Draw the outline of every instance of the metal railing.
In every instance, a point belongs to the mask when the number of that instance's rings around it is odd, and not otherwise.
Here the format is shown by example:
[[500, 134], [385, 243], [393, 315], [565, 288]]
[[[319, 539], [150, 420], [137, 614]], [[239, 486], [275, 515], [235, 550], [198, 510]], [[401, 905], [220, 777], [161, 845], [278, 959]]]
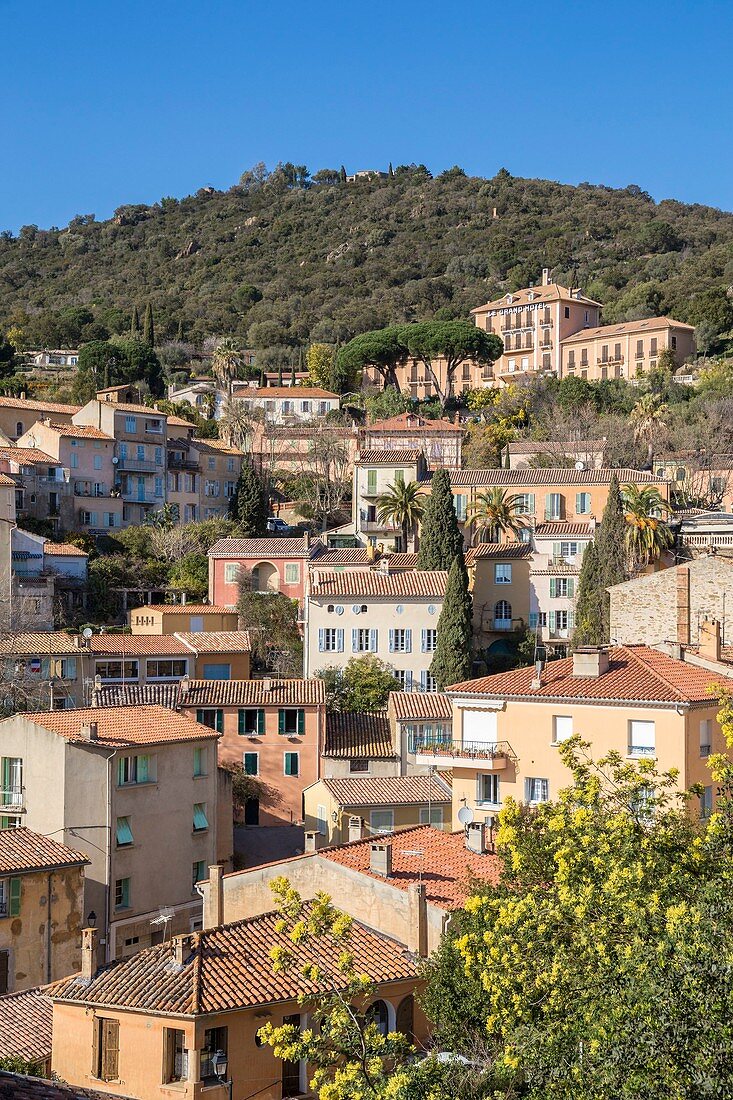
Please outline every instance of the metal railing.
[[148, 472], [152, 473], [157, 472], [161, 475], [164, 470], [164, 465], [147, 460], [140, 460], [131, 457], [119, 458], [118, 469], [133, 472]]
[[24, 804], [24, 794], [25, 788], [21, 786], [15, 786], [8, 788], [0, 789], [0, 814], [4, 810], [17, 809], [22, 808]]
[[477, 742], [457, 740], [424, 734], [411, 734], [408, 738], [408, 752], [417, 755], [421, 754], [439, 756], [491, 760], [498, 758], [505, 758], [516, 759], [514, 751], [508, 741], [486, 742]]

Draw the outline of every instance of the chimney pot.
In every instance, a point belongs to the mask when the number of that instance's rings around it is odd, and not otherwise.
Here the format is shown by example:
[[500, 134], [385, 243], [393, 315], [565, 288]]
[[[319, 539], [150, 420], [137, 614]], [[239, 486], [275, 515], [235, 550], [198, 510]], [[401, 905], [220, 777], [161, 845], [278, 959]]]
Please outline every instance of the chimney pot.
[[192, 942], [192, 937], [189, 933], [175, 937], [173, 942], [174, 946], [174, 959], [177, 966], [180, 967], [184, 966], [191, 954]]
[[86, 740], [93, 741], [98, 741], [99, 736], [98, 729], [98, 723], [95, 721], [82, 725], [81, 730], [82, 735]]
[[371, 872], [387, 878], [391, 875], [392, 869], [392, 848], [391, 843], [376, 842], [372, 842], [370, 850], [370, 868]]
[[267, 677], [262, 679], [262, 689], [265, 694], [270, 693], [272, 689], [272, 679], [269, 677]]
[[88, 927], [82, 930], [81, 969], [81, 977], [83, 981], [90, 982], [97, 970], [98, 940], [98, 928]]
[[474, 821], [467, 825], [465, 843], [467, 849], [478, 854], [486, 854], [487, 850], [485, 832], [485, 826], [483, 822]]
[[363, 839], [364, 833], [364, 824], [363, 819], [357, 816], [350, 816], [348, 823], [348, 840], [351, 842]]
[[204, 902], [204, 918], [203, 925], [205, 929], [220, 927], [224, 922], [223, 870], [223, 864], [210, 864], [209, 871], [209, 881]]
[[549, 285], [549, 268], [542, 268], [542, 285], [545, 286]]
[[718, 619], [708, 619], [707, 617], [702, 620], [699, 630], [699, 655], [702, 657], [712, 661], [720, 661], [721, 657], [721, 625]]
[[598, 678], [607, 672], [609, 668], [609, 649], [605, 646], [588, 646], [576, 649], [573, 653], [573, 676], [585, 678]]
[[305, 853], [317, 851], [319, 834], [318, 831], [309, 831], [311, 830], [305, 832], [304, 837], [304, 849]]

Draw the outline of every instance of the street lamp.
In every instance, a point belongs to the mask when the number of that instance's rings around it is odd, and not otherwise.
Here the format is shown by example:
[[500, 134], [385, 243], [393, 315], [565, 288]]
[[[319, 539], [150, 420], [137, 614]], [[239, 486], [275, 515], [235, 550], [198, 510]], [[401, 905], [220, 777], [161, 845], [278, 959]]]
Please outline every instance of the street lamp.
[[232, 1100], [233, 1094], [233, 1083], [230, 1077], [227, 1081], [228, 1059], [226, 1053], [220, 1049], [215, 1052], [211, 1060], [213, 1070], [220, 1082], [228, 1087], [229, 1100]]
[[90, 910], [90, 911], [87, 917], [87, 927], [93, 928], [96, 926], [97, 916], [95, 910]]

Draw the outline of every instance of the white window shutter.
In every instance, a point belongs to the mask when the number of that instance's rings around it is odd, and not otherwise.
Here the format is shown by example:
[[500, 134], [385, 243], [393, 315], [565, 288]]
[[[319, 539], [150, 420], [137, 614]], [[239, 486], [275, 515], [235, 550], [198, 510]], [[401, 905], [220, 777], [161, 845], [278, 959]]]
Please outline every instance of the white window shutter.
[[336, 632], [336, 648], [337, 652], [344, 652], [344, 630], [340, 628]]
[[412, 630], [408, 628], [405, 632], [405, 647], [404, 651], [408, 653], [412, 653]]
[[422, 669], [420, 673], [420, 690], [425, 691], [427, 687], [427, 670]]
[[389, 629], [389, 652], [394, 654], [395, 648], [395, 633], [394, 629]]
[[319, 651], [324, 653], [325, 647], [325, 632], [324, 628], [319, 628], [318, 634], [319, 642]]
[[370, 652], [375, 653], [377, 652], [378, 644], [378, 633], [376, 628], [370, 628], [369, 635], [369, 648]]
[[551, 610], [549, 613], [549, 629], [551, 634], [554, 634], [556, 629], [556, 616], [555, 611]]
[[422, 628], [421, 633], [421, 652], [427, 652], [427, 630]]
[[406, 691], [412, 690], [413, 682], [413, 674], [411, 670], [406, 670], [405, 674], [404, 683], [404, 687]]

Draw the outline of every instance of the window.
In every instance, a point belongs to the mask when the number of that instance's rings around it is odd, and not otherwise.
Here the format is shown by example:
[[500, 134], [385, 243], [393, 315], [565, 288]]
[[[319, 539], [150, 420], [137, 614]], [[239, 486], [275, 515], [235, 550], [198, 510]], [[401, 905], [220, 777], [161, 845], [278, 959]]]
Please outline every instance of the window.
[[412, 691], [412, 685], [413, 675], [411, 670], [394, 669], [393, 674], [400, 686], [400, 690], [405, 691]]
[[124, 786], [151, 782], [155, 782], [155, 756], [142, 755], [126, 756], [118, 759], [118, 786]]
[[136, 660], [121, 660], [111, 659], [109, 660], [97, 660], [95, 664], [95, 673], [101, 677], [103, 681], [113, 681], [132, 680], [137, 681], [139, 678], [139, 662]]
[[316, 824], [317, 830], [320, 835], [327, 835], [327, 811], [325, 805], [318, 805], [316, 813]]
[[517, 494], [515, 506], [515, 514], [534, 514], [535, 510], [535, 493], [523, 493]]
[[284, 770], [283, 775], [291, 777], [299, 777], [299, 752], [286, 752], [284, 755]]
[[204, 746], [195, 746], [193, 752], [193, 777], [201, 777], [207, 775], [207, 748]]
[[203, 616], [191, 616], [189, 626], [190, 628], [190, 632], [194, 633], [203, 632], [204, 626]]
[[411, 639], [412, 633], [411, 629], [401, 628], [389, 630], [389, 652], [394, 653], [410, 653], [412, 649]]
[[367, 773], [369, 769], [369, 762], [368, 758], [355, 758], [349, 760], [349, 769], [350, 773]]
[[198, 708], [196, 714], [196, 721], [201, 724], [214, 730], [219, 733], [223, 733], [223, 710], [219, 708]]
[[242, 736], [259, 736], [264, 735], [265, 731], [265, 710], [261, 708], [243, 708], [238, 710], [238, 734]]
[[570, 577], [551, 577], [549, 582], [550, 592], [550, 598], [572, 598], [574, 595], [574, 578]]
[[437, 682], [429, 670], [421, 670], [420, 675], [420, 691], [433, 692], [437, 691]]
[[548, 613], [550, 634], [566, 637], [569, 629], [573, 629], [574, 619], [573, 613], [566, 610], [553, 610]]
[[22, 766], [22, 758], [8, 757], [1, 757], [1, 773], [2, 789], [0, 793], [0, 801], [3, 806], [20, 806], [22, 802], [22, 787], [23, 783]]
[[512, 584], [512, 568], [511, 564], [505, 563], [496, 563], [494, 569], [494, 578], [495, 584]]
[[155, 679], [179, 679], [187, 674], [187, 661], [184, 659], [153, 659], [146, 662], [146, 676], [148, 680]]
[[95, 455], [93, 459], [93, 465], [94, 469], [98, 471], [102, 469], [102, 455]]
[[210, 680], [229, 680], [231, 677], [231, 665], [228, 663], [205, 663], [203, 666], [203, 679]]
[[441, 829], [443, 825], [443, 808], [439, 806], [420, 807], [419, 816], [420, 824], [428, 824]]
[[130, 877], [117, 879], [115, 883], [115, 909], [130, 908]]
[[713, 719], [705, 719], [700, 722], [700, 757], [705, 758], [709, 756], [712, 750], [712, 743], [713, 723]]
[[105, 1081], [117, 1080], [119, 1076], [119, 1020], [100, 1017], [96, 1021], [96, 1045], [95, 1074], [98, 1079]]
[[636, 343], [636, 358], [643, 358], [644, 353], [643, 346], [643, 340], [639, 339]]
[[701, 795], [700, 796], [700, 818], [705, 819], [711, 815], [713, 808], [713, 790], [712, 786], [705, 786]]
[[319, 652], [343, 652], [344, 638], [344, 633], [343, 629], [335, 628], [321, 628], [319, 631]]
[[159, 498], [164, 496], [164, 481], [162, 477], [156, 476], [154, 479], [154, 496]]
[[465, 521], [467, 513], [467, 496], [464, 494], [454, 494], [453, 497], [454, 508], [458, 521], [461, 522]]
[[367, 495], [375, 495], [377, 491], [377, 475], [378, 471], [375, 469], [369, 469], [367, 472]]
[[670, 345], [672, 350], [676, 350], [677, 346], [677, 337], [674, 335], [672, 335], [670, 341]]
[[214, 456], [209, 456], [207, 463], [209, 470], [216, 470], [216, 461]]
[[573, 720], [571, 716], [553, 716], [553, 731], [552, 744], [558, 744], [570, 738], [573, 734]]
[[563, 500], [562, 495], [558, 493], [546, 493], [545, 514], [546, 520], [556, 520], [562, 518], [563, 508], [562, 509]]
[[535, 630], [538, 626], [545, 629], [547, 626], [547, 613], [545, 612], [530, 611], [529, 616], [529, 628]]
[[193, 832], [200, 832], [208, 829], [209, 824], [206, 812], [206, 803], [196, 803], [193, 808]]
[[[0, 917], [15, 917], [20, 915], [21, 903], [21, 877], [8, 878], [0, 879]], [[14, 827], [19, 827], [19, 823]]]
[[496, 774], [480, 774], [477, 775], [477, 791], [476, 798], [477, 802], [496, 806], [500, 805], [499, 782], [499, 776]]
[[192, 892], [194, 892], [197, 883], [207, 878], [207, 868], [205, 860], [197, 860], [192, 863]]
[[494, 630], [512, 630], [512, 606], [507, 600], [500, 600], [495, 604], [494, 613]]
[[256, 776], [259, 774], [259, 753], [255, 752], [247, 752], [243, 754], [243, 766], [245, 775]]
[[133, 835], [131, 830], [129, 817], [125, 816], [116, 818], [116, 843], [118, 848], [127, 847], [133, 845]]
[[220, 1050], [226, 1055], [228, 1051], [228, 1030], [225, 1026], [204, 1030], [204, 1046], [201, 1053], [201, 1059], [200, 1072], [202, 1080], [208, 1080], [210, 1084], [213, 1079], [219, 1081], [214, 1071], [212, 1061], [214, 1054]]
[[591, 494], [588, 492], [581, 492], [576, 494], [576, 515], [589, 514], [591, 510]]
[[549, 781], [545, 778], [533, 778], [529, 777], [525, 779], [525, 800], [531, 804], [537, 804], [549, 801]]
[[301, 708], [280, 708], [278, 714], [278, 734], [291, 736], [304, 734], [305, 730], [305, 711]]
[[300, 581], [300, 564], [297, 562], [285, 563], [285, 574], [284, 579], [286, 584], [298, 584]]
[[144, 462], [146, 458], [145, 448], [144, 444], [137, 444], [136, 453], [137, 461]]
[[352, 631], [352, 652], [377, 652], [377, 630], [366, 628], [354, 628]]
[[[165, 1058], [164, 1083], [184, 1081], [188, 1079], [188, 1053], [185, 1047], [185, 1031], [166, 1027], [164, 1034]], [[197, 880], [194, 876], [194, 885]], [[198, 864], [193, 864], [195, 869]]]
[[421, 652], [434, 652], [437, 644], [437, 629], [433, 628], [421, 630]]
[[651, 721], [630, 720], [629, 725], [629, 755], [655, 755], [655, 723]]
[[389, 833], [393, 831], [394, 825], [394, 812], [392, 808], [380, 810], [372, 810], [370, 814], [370, 829], [372, 833]]

